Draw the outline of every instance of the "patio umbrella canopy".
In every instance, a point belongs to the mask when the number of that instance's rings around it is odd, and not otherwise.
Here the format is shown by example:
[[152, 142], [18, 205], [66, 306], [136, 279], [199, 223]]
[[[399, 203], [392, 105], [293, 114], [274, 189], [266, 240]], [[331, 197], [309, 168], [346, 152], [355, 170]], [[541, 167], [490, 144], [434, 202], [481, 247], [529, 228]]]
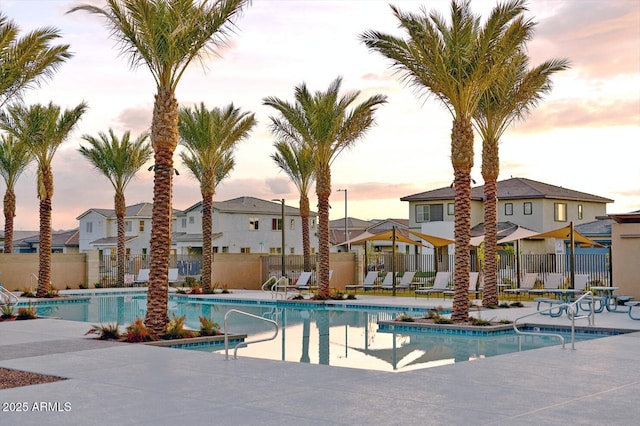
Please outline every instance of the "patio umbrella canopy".
[[[567, 225], [567, 226], [554, 230], [538, 234], [532, 235], [531, 238], [553, 238], [567, 240], [571, 240], [571, 234], [572, 225]], [[573, 230], [573, 239], [575, 242], [600, 247], [604, 246], [584, 236], [574, 229]]]

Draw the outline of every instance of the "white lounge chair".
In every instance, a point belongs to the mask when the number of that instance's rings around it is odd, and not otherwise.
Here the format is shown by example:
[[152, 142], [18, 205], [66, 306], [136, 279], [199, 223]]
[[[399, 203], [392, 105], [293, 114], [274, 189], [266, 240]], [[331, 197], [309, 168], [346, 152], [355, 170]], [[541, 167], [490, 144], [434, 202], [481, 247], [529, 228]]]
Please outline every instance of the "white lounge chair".
[[504, 289], [503, 292], [509, 294], [516, 294], [518, 297], [522, 293], [527, 293], [531, 292], [534, 288], [538, 275], [537, 273], [525, 273], [523, 280], [519, 288], [512, 288]]
[[563, 274], [555, 273], [551, 273], [546, 275], [543, 288], [534, 289], [530, 289], [528, 292], [532, 294], [537, 294], [552, 293], [559, 288], [564, 284], [564, 278]]
[[370, 290], [374, 290], [378, 287], [376, 283], [378, 276], [378, 271], [369, 271], [365, 277], [363, 284], [359, 285], [355, 284], [353, 285], [346, 285], [345, 288], [347, 290], [354, 290], [362, 289], [365, 291]]
[[[477, 295], [482, 293], [482, 289], [478, 287], [479, 272], [470, 272], [470, 280], [468, 292], [470, 294], [475, 294]], [[443, 292], [443, 296], [448, 296], [453, 297], [454, 293], [454, 290], [447, 290]]]
[[434, 282], [432, 287], [422, 287], [415, 290], [415, 295], [421, 294], [425, 294], [428, 296], [433, 293], [444, 293], [447, 289], [451, 275], [451, 272], [438, 272], [434, 278]]
[[277, 286], [277, 290], [284, 290], [285, 292], [291, 290], [303, 291], [304, 290], [310, 291], [314, 286], [309, 285], [309, 281], [313, 272], [302, 272], [294, 284], [290, 285], [278, 284]]
[[149, 277], [150, 269], [139, 269], [138, 274], [136, 278], [133, 282], [132, 284], [135, 285], [143, 285], [149, 282]]
[[179, 274], [179, 270], [176, 268], [170, 268], [168, 272], [168, 282], [171, 283], [176, 283], [178, 280]]
[[588, 282], [589, 278], [589, 274], [576, 274], [575, 273], [574, 278], [575, 276], [574, 289], [584, 291]]
[[[415, 276], [415, 271], [406, 271], [403, 275], [398, 283], [396, 283], [396, 290], [408, 290], [413, 280], [414, 274]], [[393, 290], [393, 283], [389, 284], [384, 284], [380, 286], [381, 289], [388, 290]]]

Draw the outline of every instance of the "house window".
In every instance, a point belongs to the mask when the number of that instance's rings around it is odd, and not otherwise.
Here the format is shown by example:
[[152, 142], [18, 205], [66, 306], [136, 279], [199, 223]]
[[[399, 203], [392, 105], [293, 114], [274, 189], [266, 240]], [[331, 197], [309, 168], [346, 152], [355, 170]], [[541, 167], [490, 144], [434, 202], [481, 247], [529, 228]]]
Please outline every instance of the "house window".
[[290, 254], [295, 254], [295, 249], [296, 248], [292, 247], [290, 249]]
[[93, 223], [91, 222], [87, 222], [86, 225], [86, 232], [88, 233], [92, 233], [93, 231]]
[[505, 215], [513, 215], [513, 203], [505, 203]]
[[315, 218], [312, 218], [310, 222], [310, 226], [311, 230], [315, 230], [316, 225]]
[[295, 219], [290, 219], [290, 223], [289, 228], [291, 230], [295, 230]]
[[426, 204], [424, 205], [416, 205], [416, 222], [426, 222], [443, 221], [443, 204]]
[[316, 250], [315, 247], [312, 247], [311, 250], [311, 254], [316, 254]]
[[139, 220], [139, 230], [140, 232], [144, 232], [145, 227], [145, 223], [142, 219], [140, 222]]
[[282, 219], [280, 219], [272, 218], [272, 230], [276, 231], [277, 230], [282, 230]]
[[181, 221], [181, 226], [182, 228], [186, 228], [187, 226], [187, 220], [186, 218], [182, 218]]
[[240, 249], [240, 253], [245, 254], [249, 254], [250, 252], [250, 247], [243, 247]]
[[530, 202], [524, 202], [523, 206], [524, 214], [525, 215], [532, 215], [532, 203]]
[[195, 218], [194, 216], [190, 216], [189, 219], [189, 224], [194, 224], [195, 222]]
[[227, 246], [223, 246], [222, 249], [222, 253], [229, 253], [229, 247]]
[[126, 232], [132, 232], [132, 221], [127, 221], [125, 222]]
[[447, 206], [447, 214], [450, 215], [450, 216], [455, 214], [454, 205], [454, 203], [448, 203]]
[[281, 252], [281, 247], [272, 247], [269, 249], [270, 254], [280, 254]]
[[578, 206], [578, 220], [582, 220], [583, 218], [583, 206], [584, 205], [580, 204]]
[[565, 203], [554, 203], [554, 220], [558, 222], [566, 222], [567, 220], [567, 204]]
[[214, 246], [213, 248], [212, 246], [212, 253], [218, 253], [219, 248], [218, 246]]
[[249, 230], [253, 230], [254, 231], [259, 229], [259, 222], [258, 218], [252, 217], [249, 220]]

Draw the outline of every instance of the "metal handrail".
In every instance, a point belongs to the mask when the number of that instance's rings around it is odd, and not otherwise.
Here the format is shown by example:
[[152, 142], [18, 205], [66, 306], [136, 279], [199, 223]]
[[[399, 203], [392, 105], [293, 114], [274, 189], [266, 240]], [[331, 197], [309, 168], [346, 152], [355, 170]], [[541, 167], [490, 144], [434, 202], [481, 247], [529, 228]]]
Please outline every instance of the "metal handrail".
[[11, 301], [13, 298], [14, 302], [17, 305], [19, 303], [19, 299], [16, 295], [9, 291], [5, 289], [2, 285], [2, 283], [0, 283], [0, 295], [2, 295], [5, 299], [6, 297], [6, 303], [10, 305], [11, 305]]
[[281, 276], [271, 287], [270, 289], [271, 293], [271, 297], [277, 299], [279, 293], [279, 289], [280, 287], [284, 288], [284, 291], [283, 298], [286, 298], [287, 291], [288, 285], [288, 278], [285, 276]]
[[[514, 331], [519, 335], [545, 335], [559, 338], [562, 342], [562, 348], [565, 349], [565, 338], [559, 334], [553, 333], [529, 332], [520, 331], [517, 327], [518, 320], [531, 316], [548, 312], [554, 309], [565, 309], [568, 317], [571, 318], [571, 339], [572, 349], [575, 350], [575, 319], [585, 318], [589, 318], [589, 325], [595, 325], [595, 319], [593, 293], [589, 290], [571, 303], [564, 303], [541, 310], [516, 318], [513, 324]], [[589, 295], [591, 299], [591, 308], [589, 316], [580, 316], [576, 315], [580, 301], [586, 298]]]
[[250, 343], [255, 343], [273, 340], [277, 337], [278, 333], [278, 326], [277, 322], [272, 320], [261, 317], [242, 311], [235, 309], [231, 309], [226, 312], [224, 319], [225, 349], [225, 360], [229, 360], [228, 355], [229, 343], [228, 338], [229, 334], [227, 324], [228, 326], [228, 318], [231, 313], [235, 313], [257, 319], [271, 324], [275, 326], [275, 331], [274, 335], [268, 338], [254, 340], [241, 342], [236, 345], [234, 349], [234, 359], [237, 359], [237, 350], [241, 347], [246, 347]]
[[[272, 276], [269, 277], [268, 280], [263, 283], [261, 287], [261, 290], [266, 292], [267, 291], [272, 291], [273, 286], [277, 284], [278, 281], [277, 277], [272, 275]], [[275, 280], [273, 284], [270, 284], [270, 283], [272, 279]]]

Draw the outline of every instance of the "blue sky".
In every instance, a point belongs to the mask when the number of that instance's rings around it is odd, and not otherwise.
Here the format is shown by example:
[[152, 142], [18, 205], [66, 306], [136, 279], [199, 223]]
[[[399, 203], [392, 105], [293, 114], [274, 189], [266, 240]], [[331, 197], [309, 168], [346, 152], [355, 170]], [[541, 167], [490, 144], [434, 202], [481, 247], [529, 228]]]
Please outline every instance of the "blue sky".
[[[191, 67], [181, 81], [176, 95], [182, 107], [202, 102], [209, 107], [231, 104], [256, 113], [258, 124], [250, 138], [242, 143], [236, 153], [237, 166], [229, 178], [218, 187], [217, 201], [245, 195], [266, 199], [285, 198], [288, 205], [298, 206], [298, 193], [270, 159], [273, 139], [268, 130], [270, 111], [261, 100], [271, 95], [292, 101], [294, 87], [304, 81], [313, 90], [325, 90], [332, 80], [342, 75], [344, 91], [360, 90], [363, 97], [378, 93], [388, 95], [388, 104], [378, 110], [375, 127], [351, 150], [340, 155], [332, 167], [332, 220], [344, 216], [344, 193], [335, 190], [347, 187], [349, 216], [363, 219], [408, 217], [408, 205], [398, 198], [451, 184], [450, 115], [434, 98], [424, 97], [402, 84], [382, 56], [368, 51], [357, 36], [370, 28], [400, 35], [387, 1], [369, 0], [322, 1], [302, 0], [255, 0], [237, 22], [237, 29], [217, 55]], [[533, 65], [552, 57], [569, 57], [573, 68], [554, 77], [554, 90], [524, 123], [515, 124], [501, 139], [501, 178], [524, 177], [614, 199], [607, 212], [618, 213], [640, 209], [640, 169], [636, 152], [640, 135], [640, 2], [629, 0], [536, 0], [529, 3], [530, 14], [538, 23], [536, 35], [528, 46]], [[54, 103], [70, 108], [85, 100], [90, 108], [69, 141], [59, 149], [54, 162], [53, 228], [66, 229], [78, 226], [75, 218], [90, 207], [113, 208], [113, 192], [109, 183], [77, 152], [83, 135], [114, 129], [118, 134], [128, 129], [135, 135], [149, 128], [155, 88], [146, 68], [131, 69], [98, 17], [81, 12], [66, 16], [67, 9], [87, 1], [51, 0], [0, 1], [0, 10], [25, 30], [52, 25], [62, 30], [62, 42], [70, 44], [74, 55], [49, 82], [25, 95], [26, 103]], [[18, 182], [16, 230], [38, 229], [35, 168], [29, 168]], [[184, 209], [200, 200], [199, 187], [176, 157], [176, 164], [181, 173], [174, 181], [174, 208]], [[152, 200], [152, 174], [143, 168], [126, 192], [127, 205]], [[418, 11], [421, 6], [448, 15], [449, 1], [393, 1], [403, 10]], [[476, 136], [476, 162], [471, 176], [481, 185], [480, 138]], [[495, 2], [474, 0], [471, 8], [485, 16]]]

